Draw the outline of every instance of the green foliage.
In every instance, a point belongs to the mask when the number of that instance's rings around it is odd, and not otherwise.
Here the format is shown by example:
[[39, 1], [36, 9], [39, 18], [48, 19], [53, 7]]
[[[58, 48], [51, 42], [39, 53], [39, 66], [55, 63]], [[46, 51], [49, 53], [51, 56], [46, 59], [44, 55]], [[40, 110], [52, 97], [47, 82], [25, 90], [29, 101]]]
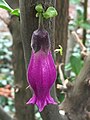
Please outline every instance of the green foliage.
[[36, 4], [35, 10], [39, 13], [43, 12], [43, 8], [42, 4], [38, 4], [37, 6]]
[[88, 22], [89, 20], [84, 21], [84, 10], [82, 6], [80, 4], [80, 0], [75, 0], [77, 1], [71, 0], [69, 1], [73, 1], [70, 3], [75, 4], [73, 3], [78, 3], [76, 12], [76, 16], [73, 21], [69, 23], [69, 29], [72, 30], [78, 28], [82, 28], [87, 30], [90, 29], [90, 23]]
[[90, 23], [86, 21], [87, 22], [82, 22], [80, 25], [80, 27], [86, 29], [86, 30], [90, 29]]
[[83, 61], [81, 60], [81, 56], [78, 54], [72, 54], [72, 56], [70, 58], [70, 62], [72, 70], [76, 75], [78, 75], [83, 65]]
[[7, 4], [5, 0], [0, 0], [0, 8], [2, 8], [8, 11], [8, 13], [9, 11], [11, 15], [21, 16], [20, 15], [20, 10], [18, 9], [13, 9]]
[[64, 102], [63, 101], [65, 97], [65, 94], [64, 93], [60, 93], [60, 95], [58, 99], [60, 102]]
[[20, 9], [15, 9], [11, 11], [11, 14], [16, 16], [20, 16]]
[[54, 17], [58, 15], [58, 14], [55, 8], [54, 7], [50, 7], [43, 13], [43, 17], [46, 19]]
[[[12, 53], [11, 49], [12, 45], [12, 41], [11, 41], [9, 36], [8, 35], [4, 36], [5, 35], [0, 35], [0, 87], [4, 87], [8, 85], [10, 85], [12, 88], [14, 79], [14, 74], [12, 73], [14, 73], [12, 65]], [[5, 96], [0, 96], [0, 105], [1, 105], [3, 106], [5, 111], [10, 112], [10, 111], [15, 112], [14, 103], [13, 99], [4, 97]]]
[[52, 6], [47, 8], [47, 10], [45, 11], [42, 5], [43, 4], [38, 4], [37, 6], [36, 4], [35, 10], [37, 11], [36, 16], [37, 17], [39, 17], [40, 13], [42, 13], [43, 18], [48, 19], [54, 17], [58, 15], [57, 10], [53, 7]]
[[65, 65], [65, 70], [68, 71], [72, 69], [71, 67], [71, 63], [67, 63], [69, 64]]
[[76, 4], [80, 3], [80, 0], [69, 0], [71, 4]]

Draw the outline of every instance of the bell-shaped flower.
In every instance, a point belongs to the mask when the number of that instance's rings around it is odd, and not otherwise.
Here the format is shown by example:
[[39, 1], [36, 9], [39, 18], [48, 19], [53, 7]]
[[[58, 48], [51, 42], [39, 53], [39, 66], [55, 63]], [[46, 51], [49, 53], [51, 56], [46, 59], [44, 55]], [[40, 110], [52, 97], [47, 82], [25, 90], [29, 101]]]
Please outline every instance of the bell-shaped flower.
[[48, 32], [44, 29], [39, 29], [35, 31], [34, 32], [32, 36], [31, 42], [32, 52], [30, 61], [28, 67], [27, 76], [28, 82], [31, 87], [33, 91], [33, 95], [31, 99], [26, 103], [29, 104], [35, 104], [38, 106], [40, 113], [43, 110], [46, 105], [51, 104], [56, 104], [56, 103], [52, 97], [51, 98], [50, 92], [51, 88], [53, 85], [56, 79], [56, 70], [53, 58], [52, 59], [52, 55], [50, 51], [50, 41]]

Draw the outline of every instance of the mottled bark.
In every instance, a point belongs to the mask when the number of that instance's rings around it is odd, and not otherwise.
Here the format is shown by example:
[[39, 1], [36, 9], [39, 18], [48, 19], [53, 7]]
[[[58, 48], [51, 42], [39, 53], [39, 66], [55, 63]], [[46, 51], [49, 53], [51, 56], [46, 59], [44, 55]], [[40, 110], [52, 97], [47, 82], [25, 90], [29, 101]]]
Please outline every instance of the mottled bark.
[[60, 109], [64, 109], [67, 115], [70, 120], [90, 120], [90, 53], [85, 61], [84, 65], [80, 73], [76, 79], [76, 80], [73, 84], [72, 86], [68, 86], [67, 93], [66, 92], [66, 97], [63, 103], [61, 104]]
[[[27, 82], [26, 73], [25, 65], [24, 54], [22, 44], [20, 30], [20, 23], [19, 18], [15, 17], [16, 16], [12, 16], [11, 19], [11, 21], [9, 25], [9, 28], [13, 38], [13, 56], [14, 54], [13, 60], [14, 62], [13, 63], [14, 65], [15, 85], [14, 85], [17, 92], [15, 94], [15, 106], [16, 112], [15, 116], [17, 120], [34, 120], [34, 108], [33, 106], [29, 106], [29, 108], [26, 104], [27, 101], [31, 95], [31, 94], [30, 90], [26, 90], [27, 85], [28, 86]], [[17, 5], [19, 5], [19, 1], [17, 0], [14, 2], [11, 1], [13, 0], [9, 0], [7, 1], [12, 8], [16, 8], [20, 7]]]
[[29, 106], [29, 108], [26, 104], [27, 101], [31, 95], [31, 94], [30, 90], [26, 90], [27, 85], [28, 87], [26, 75], [25, 63], [23, 50], [22, 45], [20, 33], [20, 23], [19, 18], [13, 16], [11, 19], [11, 21], [9, 25], [9, 28], [12, 34], [13, 40], [13, 55], [14, 53], [13, 61], [14, 67], [15, 83], [15, 92], [16, 90], [15, 97], [15, 103], [16, 115], [16, 119], [19, 120], [34, 120], [34, 110], [33, 106]]

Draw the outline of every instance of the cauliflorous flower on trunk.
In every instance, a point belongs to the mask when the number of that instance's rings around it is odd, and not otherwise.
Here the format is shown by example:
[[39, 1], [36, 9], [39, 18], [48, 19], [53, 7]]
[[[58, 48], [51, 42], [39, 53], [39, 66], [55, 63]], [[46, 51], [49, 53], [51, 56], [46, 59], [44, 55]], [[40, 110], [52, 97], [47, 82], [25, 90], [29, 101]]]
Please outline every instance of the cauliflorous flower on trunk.
[[50, 51], [50, 40], [48, 32], [43, 28], [39, 28], [39, 29], [33, 32], [31, 43], [32, 51], [31, 57], [28, 67], [27, 76], [28, 82], [31, 87], [33, 91], [33, 95], [31, 99], [26, 103], [29, 104], [35, 104], [38, 106], [40, 113], [44, 108], [45, 106], [49, 104], [56, 104], [56, 103], [53, 98], [52, 98], [50, 94], [50, 90], [53, 85], [56, 78], [56, 70], [53, 58], [52, 59], [52, 55]]

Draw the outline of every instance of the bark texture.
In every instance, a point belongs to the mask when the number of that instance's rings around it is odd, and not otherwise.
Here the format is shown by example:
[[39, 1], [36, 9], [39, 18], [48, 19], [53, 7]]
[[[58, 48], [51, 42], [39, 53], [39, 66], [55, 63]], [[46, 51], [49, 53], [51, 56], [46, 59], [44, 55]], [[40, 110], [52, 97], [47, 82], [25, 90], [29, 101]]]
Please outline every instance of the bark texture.
[[[69, 0], [56, 0], [56, 8], [58, 12], [58, 15], [55, 19], [55, 49], [59, 48], [59, 45], [61, 45], [63, 49], [63, 54], [64, 55], [60, 56], [60, 53], [58, 53], [54, 56], [56, 56], [55, 59], [56, 59], [57, 71], [58, 71], [59, 64], [61, 63], [65, 63], [66, 52], [67, 48], [68, 33], [68, 12], [69, 4]], [[59, 99], [60, 93], [57, 89], [57, 96]], [[59, 76], [59, 73], [57, 73], [57, 76]], [[58, 82], [59, 81], [56, 81], [56, 85]], [[63, 69], [64, 71], [64, 68]]]
[[[28, 87], [27, 82], [26, 74], [25, 63], [23, 49], [21, 40], [20, 29], [20, 23], [19, 18], [18, 18], [14, 16], [11, 19], [11, 21], [9, 25], [10, 32], [12, 33], [13, 41], [13, 55], [14, 53], [13, 61], [14, 67], [15, 83], [15, 102], [16, 116], [15, 116], [17, 120], [34, 120], [34, 110], [33, 106], [29, 106], [29, 108], [26, 104], [26, 103], [29, 98], [30, 95], [31, 97], [31, 94], [29, 90], [26, 90], [27, 85]], [[31, 113], [33, 114], [30, 114]]]
[[56, 59], [57, 63], [61, 63], [61, 62], [65, 63], [66, 50], [67, 46], [68, 32], [68, 12], [69, 4], [69, 0], [56, 0], [56, 7], [58, 11], [58, 15], [56, 18], [55, 26], [56, 24], [55, 29], [55, 48], [58, 48], [58, 45], [61, 45], [63, 49], [63, 56], [59, 56], [61, 55], [59, 54], [58, 53]]
[[[29, 106], [29, 108], [26, 104], [27, 101], [31, 95], [31, 94], [30, 90], [26, 90], [27, 85], [28, 87], [27, 83], [26, 72], [25, 65], [24, 54], [22, 44], [20, 30], [20, 22], [19, 18], [15, 17], [16, 16], [11, 16], [11, 20], [8, 27], [9, 27], [11, 33], [13, 38], [13, 56], [14, 54], [13, 60], [15, 80], [15, 92], [16, 90], [15, 97], [15, 106], [16, 112], [15, 116], [17, 120], [34, 120], [34, 108], [33, 106]], [[14, 8], [14, 9], [19, 7], [19, 0], [15, 0], [13, 3], [12, 0], [6, 0], [9, 5], [13, 8]]]
[[64, 109], [66, 113], [66, 114], [70, 120], [90, 120], [90, 54], [89, 54], [85, 61], [84, 65], [80, 73], [76, 79], [75, 84], [74, 82], [72, 86], [68, 86], [67, 93], [66, 92], [66, 97], [63, 103], [61, 104], [60, 109]]
[[[74, 39], [73, 38], [73, 37], [70, 32], [69, 30], [68, 34], [67, 47], [66, 56], [65, 63], [66, 65], [70, 63], [70, 58], [72, 54], [73, 50], [74, 47], [76, 43]], [[65, 71], [65, 75], [68, 77], [70, 77], [70, 69], [69, 71]]]

